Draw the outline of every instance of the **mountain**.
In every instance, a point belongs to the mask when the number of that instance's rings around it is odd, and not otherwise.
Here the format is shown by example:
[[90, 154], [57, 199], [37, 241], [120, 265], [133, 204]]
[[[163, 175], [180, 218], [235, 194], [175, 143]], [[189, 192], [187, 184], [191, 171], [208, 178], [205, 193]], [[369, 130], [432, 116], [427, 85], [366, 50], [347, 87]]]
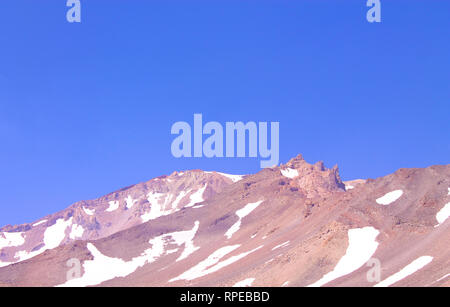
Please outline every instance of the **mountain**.
[[149, 181], [116, 191], [98, 199], [79, 202], [62, 211], [45, 217], [33, 223], [14, 226], [8, 225], [0, 229], [0, 268], [10, 263], [19, 262], [35, 256], [49, 249], [77, 240], [93, 240], [109, 236], [117, 232], [175, 212], [184, 207], [191, 207], [219, 192], [226, 186], [242, 178], [242, 177], [213, 172], [205, 172], [197, 170], [183, 172], [175, 172], [169, 176], [162, 176]]
[[212, 172], [194, 171], [178, 172], [114, 192], [96, 200], [79, 202], [62, 211], [30, 224], [3, 227], [0, 231], [0, 286], [307, 286], [450, 286], [450, 222], [450, 165], [441, 165], [420, 169], [403, 169], [382, 178], [342, 182], [337, 166], [329, 170], [322, 162], [308, 164], [300, 154], [282, 166], [264, 169], [254, 175], [236, 176]]

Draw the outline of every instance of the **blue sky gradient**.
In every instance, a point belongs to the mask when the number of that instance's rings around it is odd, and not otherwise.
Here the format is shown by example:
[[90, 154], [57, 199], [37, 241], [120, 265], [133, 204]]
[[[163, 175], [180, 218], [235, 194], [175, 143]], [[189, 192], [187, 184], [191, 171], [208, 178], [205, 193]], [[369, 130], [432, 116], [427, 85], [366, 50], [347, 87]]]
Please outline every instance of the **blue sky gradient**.
[[164, 1], [82, 0], [82, 24], [71, 24], [66, 21], [66, 1], [1, 0], [0, 5], [0, 211], [0, 225], [31, 222], [45, 215], [62, 209], [79, 200], [95, 198], [120, 188], [178, 170], [193, 169], [213, 170], [241, 174], [259, 172], [259, 159], [242, 158], [236, 159], [176, 159], [170, 154], [171, 126], [176, 121], [192, 122], [194, 113], [202, 113], [205, 121], [280, 121], [280, 162], [284, 162], [301, 152], [309, 163], [323, 160], [327, 166], [339, 165], [343, 179], [373, 178], [385, 175], [403, 167], [424, 167], [436, 164], [448, 164], [450, 155], [450, 1], [382, 0], [382, 24], [371, 24], [366, 21], [367, 8], [363, 0], [268, 1], [264, 0]]

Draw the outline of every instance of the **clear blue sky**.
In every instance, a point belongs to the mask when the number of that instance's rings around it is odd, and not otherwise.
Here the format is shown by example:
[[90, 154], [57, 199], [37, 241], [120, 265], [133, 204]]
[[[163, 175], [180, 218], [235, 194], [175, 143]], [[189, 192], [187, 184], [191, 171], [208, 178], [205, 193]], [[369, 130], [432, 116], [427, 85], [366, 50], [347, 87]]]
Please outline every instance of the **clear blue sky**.
[[0, 6], [0, 225], [30, 222], [68, 206], [78, 200], [95, 198], [120, 188], [178, 170], [196, 168], [242, 174], [258, 172], [259, 159], [174, 159], [170, 153], [171, 125], [177, 121], [192, 121], [193, 113], [202, 113], [205, 121], [280, 121], [280, 163], [300, 153], [311, 163], [322, 159], [328, 167], [339, 163], [343, 179], [374, 178], [388, 174], [402, 167], [419, 167], [450, 163], [450, 1], [382, 0], [382, 24], [369, 24], [366, 20], [366, 0], [306, 1], [259, 0], [169, 1], [82, 0], [82, 24], [69, 24], [66, 20], [66, 1], [2, 0]]

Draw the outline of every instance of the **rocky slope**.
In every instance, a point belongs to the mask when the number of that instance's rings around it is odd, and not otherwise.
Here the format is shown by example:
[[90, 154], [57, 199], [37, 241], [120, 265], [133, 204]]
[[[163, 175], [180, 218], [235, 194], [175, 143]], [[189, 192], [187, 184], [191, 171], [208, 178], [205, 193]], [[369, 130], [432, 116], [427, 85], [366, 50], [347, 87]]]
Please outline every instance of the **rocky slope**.
[[219, 192], [226, 186], [242, 178], [241, 176], [228, 175], [214, 172], [193, 171], [175, 172], [169, 176], [162, 176], [155, 179], [116, 191], [98, 199], [78, 202], [64, 210], [45, 217], [32, 223], [15, 226], [8, 225], [0, 229], [0, 267], [31, 258], [49, 249], [77, 240], [91, 240], [106, 237], [120, 231], [155, 219], [161, 216], [167, 215], [177, 211], [184, 207], [191, 207]]
[[[95, 201], [78, 203], [61, 213], [47, 217], [45, 223], [2, 228], [0, 243], [4, 267], [0, 269], [0, 285], [8, 286], [282, 286], [450, 286], [450, 223], [447, 218], [450, 214], [450, 166], [434, 166], [423, 169], [403, 169], [382, 178], [342, 183], [337, 167], [328, 170], [321, 162], [311, 165], [299, 156], [279, 167], [270, 168], [242, 178], [198, 171], [177, 173], [113, 193]], [[19, 259], [11, 257], [22, 250], [30, 252], [41, 240], [44, 245], [39, 254], [30, 259], [7, 265]], [[39, 227], [52, 228], [54, 237], [63, 240], [45, 240], [45, 232], [37, 232]], [[82, 236], [71, 238], [75, 223], [84, 229]]]

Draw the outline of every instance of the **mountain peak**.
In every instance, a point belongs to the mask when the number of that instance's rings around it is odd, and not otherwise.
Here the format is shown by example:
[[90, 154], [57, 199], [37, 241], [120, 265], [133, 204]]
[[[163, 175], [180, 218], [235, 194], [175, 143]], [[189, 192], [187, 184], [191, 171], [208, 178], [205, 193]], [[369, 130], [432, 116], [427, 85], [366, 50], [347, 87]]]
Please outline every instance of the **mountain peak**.
[[296, 170], [289, 173], [296, 175], [289, 175], [298, 185], [309, 198], [339, 190], [345, 190], [345, 186], [340, 177], [339, 170], [337, 165], [330, 169], [326, 168], [323, 161], [319, 161], [314, 164], [310, 164], [304, 159], [303, 155], [300, 154], [290, 160], [284, 165], [279, 166], [283, 173], [286, 173], [286, 170]]

